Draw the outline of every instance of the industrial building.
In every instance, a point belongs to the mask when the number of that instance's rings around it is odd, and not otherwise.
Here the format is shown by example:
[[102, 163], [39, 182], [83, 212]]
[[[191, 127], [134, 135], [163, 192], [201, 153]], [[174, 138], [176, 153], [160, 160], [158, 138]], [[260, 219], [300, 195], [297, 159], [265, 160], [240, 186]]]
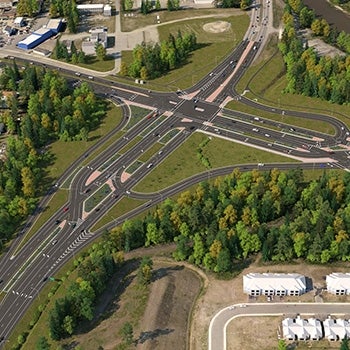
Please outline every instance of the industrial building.
[[78, 5], [77, 6], [77, 10], [81, 12], [95, 14], [93, 13], [98, 13], [102, 14], [106, 16], [111, 16], [111, 7], [110, 5], [98, 4], [80, 4]]
[[41, 27], [43, 28], [40, 28], [36, 31], [23, 40], [18, 42], [17, 46], [22, 49], [27, 50], [33, 49], [34, 48], [42, 43], [55, 34], [49, 29], [45, 28]]
[[252, 296], [258, 296], [262, 295], [269, 296], [298, 296], [306, 292], [306, 281], [304, 276], [299, 274], [289, 274], [267, 273], [249, 273], [243, 277], [243, 292]]
[[282, 321], [282, 325], [283, 337], [289, 340], [319, 340], [323, 337], [322, 328], [321, 322], [315, 318], [303, 319], [299, 316], [296, 318], [287, 318]]
[[51, 37], [57, 34], [61, 29], [63, 25], [62, 19], [53, 19], [49, 20], [46, 26], [40, 28], [23, 40], [18, 42], [17, 47], [25, 50], [29, 50], [33, 49]]
[[13, 20], [15, 21], [13, 22], [16, 27], [23, 27], [25, 24], [24, 17], [17, 17]]
[[58, 18], [60, 19], [50, 19], [47, 24], [46, 27], [46, 28], [51, 30], [54, 33], [52, 34], [56, 34], [60, 32], [62, 28], [63, 24], [62, 19]]
[[326, 276], [327, 291], [332, 294], [337, 295], [350, 295], [350, 273], [332, 273], [332, 274]]

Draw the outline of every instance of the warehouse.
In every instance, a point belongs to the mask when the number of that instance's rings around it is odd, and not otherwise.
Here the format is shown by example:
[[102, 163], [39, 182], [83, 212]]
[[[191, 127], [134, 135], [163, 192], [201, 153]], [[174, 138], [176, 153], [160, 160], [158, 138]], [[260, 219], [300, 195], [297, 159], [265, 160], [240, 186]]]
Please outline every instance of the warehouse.
[[297, 296], [306, 293], [306, 282], [305, 277], [299, 274], [260, 273], [249, 273], [243, 277], [243, 292], [252, 296], [257, 296], [261, 295], [270, 296]]
[[61, 31], [63, 24], [62, 19], [58, 18], [59, 19], [50, 19], [47, 24], [46, 27], [46, 28], [51, 30], [53, 33], [55, 35]]
[[17, 47], [25, 50], [29, 50], [34, 48], [42, 43], [53, 35], [53, 33], [50, 29], [44, 28], [39, 28], [39, 29], [23, 40], [18, 42]]

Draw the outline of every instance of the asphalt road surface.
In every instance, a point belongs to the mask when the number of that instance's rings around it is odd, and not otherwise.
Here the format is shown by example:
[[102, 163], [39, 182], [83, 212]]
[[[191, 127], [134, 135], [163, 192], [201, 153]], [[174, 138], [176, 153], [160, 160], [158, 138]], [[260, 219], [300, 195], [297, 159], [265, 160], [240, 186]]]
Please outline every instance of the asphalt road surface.
[[[150, 207], [198, 182], [217, 176], [227, 174], [237, 167], [244, 171], [255, 169], [268, 170], [273, 168], [288, 169], [299, 167], [304, 169], [333, 168], [348, 169], [349, 161], [347, 151], [329, 151], [332, 146], [346, 145], [349, 131], [345, 124], [329, 116], [291, 111], [261, 104], [237, 95], [234, 89], [235, 85], [259, 52], [267, 27], [253, 15], [252, 21], [245, 39], [230, 55], [196, 85], [186, 91], [163, 93], [117, 83], [106, 77], [96, 77], [91, 81], [86, 73], [76, 76], [74, 67], [64, 65], [59, 72], [69, 78], [72, 84], [84, 80], [88, 81], [98, 95], [121, 105], [124, 115], [122, 123], [73, 163], [50, 189], [39, 205], [34, 215], [30, 217], [20, 234], [0, 261], [0, 288], [7, 293], [0, 303], [0, 338], [5, 337], [0, 346], [4, 345], [12, 331], [40, 290], [61, 267], [81, 249], [102, 233], [104, 229], [109, 229], [141, 213]], [[146, 176], [170, 154], [188, 139], [193, 132], [201, 132], [295, 158], [295, 162], [275, 164], [243, 164], [211, 170], [191, 177], [153, 194], [133, 193], [132, 188]], [[243, 102], [256, 108], [279, 114], [292, 115], [326, 121], [334, 127], [335, 137], [282, 123], [266, 120], [258, 116], [224, 109], [222, 104], [227, 96], [238, 98]], [[16, 249], [29, 228], [51, 197], [66, 180], [72, 178], [69, 199], [38, 231], [21, 250]], [[96, 148], [108, 141], [113, 134], [124, 127], [130, 118], [128, 105], [137, 104], [149, 109], [151, 113], [86, 165], [80, 165]], [[117, 218], [111, 218], [111, 222], [96, 232], [90, 232], [91, 227], [116, 203], [126, 196], [146, 200], [141, 206]], [[161, 152], [154, 155], [142, 165], [126, 181], [121, 181], [122, 174], [139, 156], [162, 138], [171, 130], [178, 130], [177, 134], [168, 142], [162, 145]], [[86, 200], [103, 185], [109, 189], [103, 201], [89, 211], [86, 206]], [[120, 150], [141, 134], [141, 141], [122, 154]], [[57, 70], [57, 62], [39, 60], [34, 63]]]
[[272, 303], [252, 303], [232, 305], [221, 310], [212, 318], [209, 328], [208, 350], [226, 350], [226, 329], [229, 322], [235, 318], [243, 316], [249, 316], [253, 317], [264, 316], [278, 316], [295, 317], [299, 314], [311, 317], [325, 318], [329, 315], [343, 316], [348, 314], [348, 310], [345, 308], [350, 304], [338, 303]]

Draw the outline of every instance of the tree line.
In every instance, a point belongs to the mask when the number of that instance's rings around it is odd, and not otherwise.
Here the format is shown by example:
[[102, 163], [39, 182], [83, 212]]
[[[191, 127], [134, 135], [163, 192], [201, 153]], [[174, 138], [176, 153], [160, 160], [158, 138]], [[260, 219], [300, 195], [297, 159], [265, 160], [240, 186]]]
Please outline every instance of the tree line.
[[86, 63], [86, 57], [85, 53], [81, 50], [78, 50], [75, 45], [73, 40], [71, 43], [69, 50], [68, 49], [66, 45], [58, 39], [57, 38], [56, 43], [51, 55], [51, 58], [56, 59], [58, 60], [63, 59], [67, 62], [72, 62], [73, 64], [82, 63]]
[[242, 8], [240, 9], [245, 10], [247, 9], [251, 6], [252, 2], [252, 0], [214, 0], [213, 3], [216, 6], [214, 7], [223, 8]]
[[109, 281], [120, 261], [115, 261], [113, 257], [112, 246], [108, 242], [104, 241], [103, 242], [95, 244], [89, 249], [88, 253], [79, 258], [77, 270], [77, 279], [68, 286], [65, 296], [56, 300], [54, 306], [49, 312], [49, 319], [48, 326], [50, 335], [53, 340], [59, 340], [73, 334], [81, 321], [85, 320], [92, 321], [94, 314], [94, 308], [97, 299], [107, 286]]
[[[302, 94], [306, 96], [317, 97], [338, 104], [347, 104], [350, 100], [350, 36], [344, 32], [339, 33], [323, 19], [316, 19], [314, 12], [303, 5], [301, 0], [287, 0], [285, 8], [285, 12], [283, 16], [285, 27], [279, 47], [285, 63], [287, 72], [287, 85], [284, 92]], [[347, 55], [332, 58], [328, 56], [319, 56], [316, 51], [312, 48], [307, 47], [298, 33], [299, 28], [311, 28], [316, 36], [323, 36], [325, 40], [332, 44], [336, 44], [339, 48], [345, 51]]]
[[121, 65], [120, 75], [125, 76], [129, 76], [133, 78], [140, 78], [144, 80], [154, 79], [171, 70], [177, 68], [187, 60], [191, 52], [197, 48], [197, 40], [196, 36], [193, 32], [184, 34], [184, 36], [179, 29], [176, 38], [171, 34], [169, 34], [168, 40], [164, 40], [160, 44], [150, 44], [142, 43], [141, 45], [137, 45], [133, 50], [133, 61], [129, 66], [123, 61]]
[[68, 28], [71, 33], [76, 33], [79, 22], [79, 14], [77, 9], [76, 0], [50, 0], [50, 4], [49, 11], [51, 18], [63, 17], [66, 19]]
[[5, 66], [0, 77], [0, 90], [13, 93], [8, 98], [8, 108], [0, 110], [0, 121], [7, 126], [6, 151], [0, 161], [0, 237], [1, 241], [10, 239], [20, 223], [33, 211], [39, 197], [46, 191], [45, 184], [46, 173], [45, 169], [52, 160], [52, 155], [45, 151], [45, 146], [55, 140], [60, 139], [65, 141], [82, 140], [87, 140], [89, 132], [98, 126], [100, 120], [105, 114], [104, 104], [98, 100], [88, 84], [83, 83], [73, 91], [64, 78], [55, 72], [29, 65], [23, 70], [19, 70], [15, 62], [13, 67]]
[[218, 178], [213, 182], [201, 182], [193, 192], [187, 191], [181, 194], [177, 200], [168, 199], [153, 212], [148, 214], [142, 219], [127, 221], [121, 226], [109, 231], [110, 241], [117, 250], [128, 251], [139, 247], [172, 242], [176, 242], [176, 250], [173, 257], [177, 260], [186, 260], [207, 270], [222, 273], [232, 271], [236, 262], [240, 261], [260, 252], [264, 261], [283, 261], [290, 262], [296, 259], [302, 259], [314, 263], [327, 263], [333, 261], [348, 261], [350, 257], [350, 245], [347, 233], [350, 229], [350, 195], [349, 174], [340, 175], [334, 172], [324, 173], [318, 181], [304, 183], [302, 170], [293, 170], [282, 172], [276, 169], [266, 172], [255, 171], [242, 173], [237, 169], [231, 174], [222, 178]]

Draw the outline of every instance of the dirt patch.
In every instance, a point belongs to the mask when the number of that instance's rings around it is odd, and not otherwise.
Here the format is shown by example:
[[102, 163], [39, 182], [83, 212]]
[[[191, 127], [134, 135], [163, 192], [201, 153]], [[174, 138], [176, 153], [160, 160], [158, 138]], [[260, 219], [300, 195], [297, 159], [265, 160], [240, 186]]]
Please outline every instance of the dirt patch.
[[[235, 350], [239, 349], [250, 350], [266, 350], [277, 349], [276, 339], [276, 335], [282, 321], [282, 317], [237, 317], [227, 326], [227, 343], [228, 345], [227, 350]], [[263, 325], [269, 325], [267, 327]]]
[[152, 284], [150, 296], [140, 327], [137, 349], [143, 350], [162, 349], [186, 349], [187, 329], [189, 315], [190, 315], [193, 303], [200, 289], [201, 285], [200, 279], [196, 273], [180, 265], [169, 264], [162, 262], [156, 264], [155, 279]]
[[217, 22], [212, 22], [204, 24], [203, 26], [203, 30], [207, 32], [214, 33], [222, 33], [227, 31], [230, 30], [231, 26], [232, 25], [228, 22], [224, 21], [215, 21]]

